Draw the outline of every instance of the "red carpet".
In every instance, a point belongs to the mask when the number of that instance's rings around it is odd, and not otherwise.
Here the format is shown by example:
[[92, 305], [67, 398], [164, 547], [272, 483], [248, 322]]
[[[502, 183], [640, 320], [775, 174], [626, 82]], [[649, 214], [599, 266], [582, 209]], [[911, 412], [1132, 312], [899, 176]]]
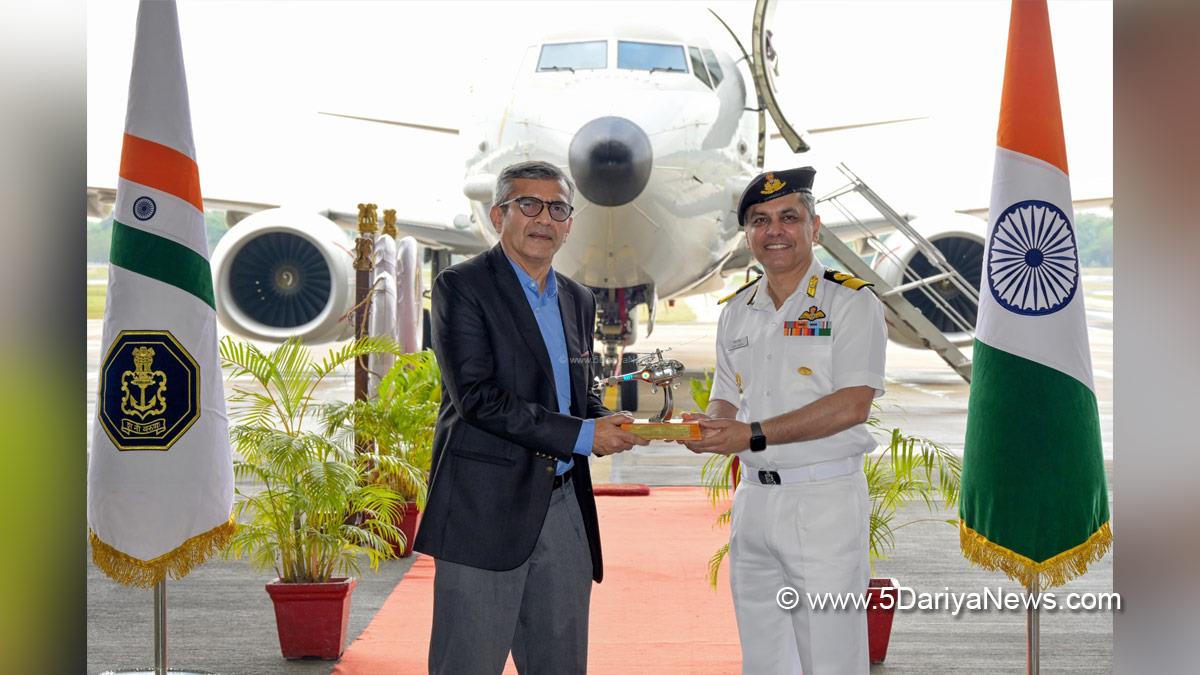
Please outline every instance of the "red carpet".
[[[701, 487], [655, 488], [646, 498], [601, 498], [597, 500], [605, 557], [605, 582], [593, 586], [590, 627], [589, 674], [740, 673], [740, 650], [725, 569], [718, 590], [710, 589], [705, 578], [709, 556], [728, 538], [728, 528], [713, 528], [717, 511], [709, 504]], [[333, 673], [343, 675], [401, 675], [425, 673], [432, 611], [433, 560], [422, 555], [399, 584], [361, 636], [349, 646]], [[510, 660], [506, 673], [516, 673]]]

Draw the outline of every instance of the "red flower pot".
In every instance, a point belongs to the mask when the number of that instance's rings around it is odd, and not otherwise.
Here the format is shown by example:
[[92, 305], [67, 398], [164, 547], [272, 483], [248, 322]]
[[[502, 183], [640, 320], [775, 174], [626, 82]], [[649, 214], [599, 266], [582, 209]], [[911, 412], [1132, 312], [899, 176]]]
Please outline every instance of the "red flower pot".
[[337, 659], [343, 651], [347, 630], [351, 594], [356, 584], [355, 578], [335, 578], [326, 583], [282, 583], [277, 579], [265, 586], [274, 604], [281, 651], [285, 659], [313, 657], [330, 660]]
[[397, 523], [397, 527], [400, 529], [404, 536], [404, 546], [393, 543], [392, 546], [395, 555], [400, 558], [409, 557], [412, 553], [412, 548], [420, 513], [415, 501], [410, 501], [405, 504], [405, 508]]
[[[898, 601], [897, 593], [898, 581], [893, 578], [871, 578], [869, 583], [868, 593], [869, 599], [867, 614], [869, 657], [872, 664], [882, 663], [886, 657], [894, 615], [896, 602]], [[888, 596], [887, 609], [881, 607], [881, 599]]]

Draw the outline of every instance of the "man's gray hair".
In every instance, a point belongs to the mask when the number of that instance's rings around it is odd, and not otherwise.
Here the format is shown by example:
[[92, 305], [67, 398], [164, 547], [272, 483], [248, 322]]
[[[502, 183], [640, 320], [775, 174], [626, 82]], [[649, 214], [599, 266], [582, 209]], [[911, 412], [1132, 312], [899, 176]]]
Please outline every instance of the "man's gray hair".
[[[816, 201], [812, 192], [805, 190], [799, 190], [790, 194], [796, 194], [800, 199], [808, 214], [810, 222], [816, 217], [815, 205]], [[749, 212], [756, 204], [750, 206], [747, 210], [746, 215], [748, 221]]]
[[799, 196], [809, 215], [810, 221], [816, 217], [815, 205], [816, 201], [812, 192], [806, 190], [802, 190], [797, 193]]
[[506, 201], [512, 196], [513, 188], [513, 181], [520, 179], [539, 180], [558, 180], [565, 189], [568, 203], [573, 203], [575, 188], [569, 177], [557, 167], [547, 162], [534, 160], [522, 162], [505, 167], [497, 178], [492, 205], [494, 207]]

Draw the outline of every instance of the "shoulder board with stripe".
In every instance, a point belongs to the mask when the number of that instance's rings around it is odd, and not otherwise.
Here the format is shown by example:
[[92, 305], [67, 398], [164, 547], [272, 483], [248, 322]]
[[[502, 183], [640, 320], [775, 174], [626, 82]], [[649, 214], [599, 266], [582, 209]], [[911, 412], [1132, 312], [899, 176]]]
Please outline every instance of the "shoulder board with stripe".
[[762, 277], [760, 276], [747, 282], [730, 294], [722, 298], [718, 302], [719, 305], [724, 303], [733, 298], [743, 291], [757, 283]]
[[856, 291], [868, 286], [873, 286], [872, 283], [843, 272], [827, 269], [824, 274], [824, 278], [829, 281], [845, 286]]

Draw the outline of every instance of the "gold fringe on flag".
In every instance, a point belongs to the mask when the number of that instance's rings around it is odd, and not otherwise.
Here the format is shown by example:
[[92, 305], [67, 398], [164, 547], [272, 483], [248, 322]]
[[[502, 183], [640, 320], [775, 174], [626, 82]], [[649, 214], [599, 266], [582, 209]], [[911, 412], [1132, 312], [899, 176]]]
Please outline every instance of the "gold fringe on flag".
[[149, 588], [162, 581], [168, 576], [177, 580], [187, 575], [192, 568], [202, 563], [224, 547], [236, 530], [236, 522], [232, 518], [213, 529], [190, 538], [174, 550], [148, 561], [132, 557], [105, 543], [89, 528], [89, 538], [92, 548], [93, 562], [112, 579], [126, 586]]
[[1061, 585], [1085, 573], [1090, 563], [1100, 560], [1108, 551], [1112, 542], [1112, 533], [1110, 523], [1106, 522], [1084, 542], [1045, 561], [1039, 563], [992, 542], [969, 527], [960, 518], [960, 544], [964, 557], [987, 570], [999, 571], [1028, 588], [1036, 577], [1042, 590]]

